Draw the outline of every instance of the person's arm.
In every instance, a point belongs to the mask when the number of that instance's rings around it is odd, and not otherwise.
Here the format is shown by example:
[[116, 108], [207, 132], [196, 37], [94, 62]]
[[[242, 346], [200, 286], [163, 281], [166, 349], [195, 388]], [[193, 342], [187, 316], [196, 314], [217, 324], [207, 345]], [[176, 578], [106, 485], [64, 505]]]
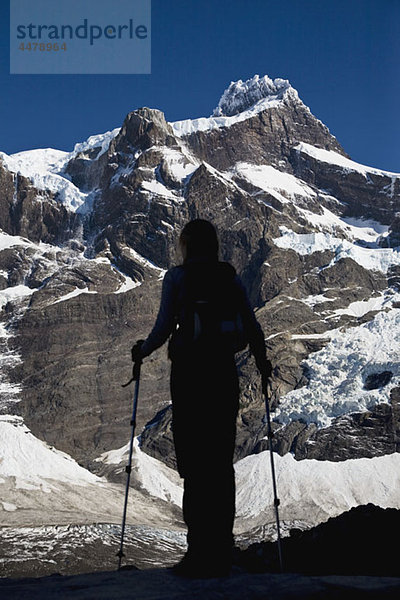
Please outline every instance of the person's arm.
[[248, 338], [250, 350], [255, 359], [257, 367], [263, 379], [263, 387], [267, 384], [267, 380], [272, 376], [272, 367], [271, 363], [267, 358], [264, 334], [260, 325], [256, 318], [245, 288], [239, 277], [236, 277], [236, 284], [238, 288], [240, 303], [241, 304], [240, 309], [246, 334]]
[[161, 298], [159, 310], [153, 329], [145, 341], [141, 344], [140, 353], [142, 358], [150, 355], [155, 350], [165, 343], [173, 331], [175, 324], [176, 307], [177, 297], [177, 286], [171, 271], [167, 271], [164, 277], [163, 281]]

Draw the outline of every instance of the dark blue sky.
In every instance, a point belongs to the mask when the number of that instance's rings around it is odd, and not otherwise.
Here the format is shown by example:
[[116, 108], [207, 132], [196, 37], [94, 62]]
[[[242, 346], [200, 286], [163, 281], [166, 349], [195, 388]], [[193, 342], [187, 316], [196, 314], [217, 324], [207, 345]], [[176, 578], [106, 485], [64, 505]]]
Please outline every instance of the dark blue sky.
[[9, 75], [9, 9], [7, 0], [0, 0], [0, 149], [8, 153], [45, 146], [71, 151], [75, 143], [120, 125], [128, 112], [142, 106], [162, 109], [169, 121], [210, 115], [224, 90], [232, 80], [246, 79], [256, 74], [288, 79], [314, 114], [325, 123], [354, 160], [387, 170], [400, 172], [400, 120], [398, 116], [400, 92], [400, 0], [152, 0], [152, 75]]

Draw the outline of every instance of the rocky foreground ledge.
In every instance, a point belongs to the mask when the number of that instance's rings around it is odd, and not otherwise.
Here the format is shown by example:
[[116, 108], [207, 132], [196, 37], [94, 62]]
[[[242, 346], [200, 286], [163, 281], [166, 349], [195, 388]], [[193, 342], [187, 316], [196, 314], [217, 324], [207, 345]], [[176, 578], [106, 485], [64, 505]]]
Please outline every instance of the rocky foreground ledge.
[[20, 600], [28, 598], [32, 600], [59, 600], [63, 599], [86, 600], [196, 600], [260, 600], [301, 599], [313, 600], [322, 599], [337, 600], [377, 599], [398, 599], [400, 595], [400, 578], [361, 576], [307, 576], [299, 574], [260, 574], [236, 573], [226, 578], [203, 580], [193, 580], [178, 578], [166, 569], [126, 570], [70, 576], [53, 575], [49, 577], [36, 579], [5, 579], [0, 582], [0, 595], [3, 600]]
[[400, 511], [393, 509], [382, 509], [370, 504], [355, 508], [308, 531], [303, 532], [292, 530], [290, 537], [281, 540], [286, 573], [278, 573], [276, 543], [259, 543], [242, 550], [237, 549], [234, 559], [235, 564], [229, 577], [204, 580], [193, 580], [176, 577], [169, 569], [148, 569], [140, 570], [135, 567], [125, 567], [119, 571], [106, 571], [69, 576], [55, 574], [47, 577], [16, 579], [8, 578], [0, 579], [0, 598], [7, 600], [60, 600], [64, 599], [83, 600], [122, 600], [126, 599], [143, 600], [271, 600], [287, 599], [326, 600], [400, 599], [400, 569], [395, 544], [397, 540], [400, 523]]

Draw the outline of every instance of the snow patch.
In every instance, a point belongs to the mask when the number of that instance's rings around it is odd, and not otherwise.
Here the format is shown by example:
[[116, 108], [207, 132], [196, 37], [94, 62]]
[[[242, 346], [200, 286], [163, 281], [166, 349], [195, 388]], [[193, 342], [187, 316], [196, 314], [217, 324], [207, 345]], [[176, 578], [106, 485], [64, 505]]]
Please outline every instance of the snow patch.
[[6, 502], [1, 502], [2, 506], [4, 511], [11, 512], [13, 512], [17, 510], [17, 506], [15, 504]]
[[99, 148], [100, 152], [96, 156], [96, 160], [103, 154], [107, 151], [111, 142], [119, 133], [121, 128], [119, 127], [101, 134], [92, 135], [83, 142], [75, 144], [74, 149], [69, 155], [68, 160], [75, 158], [78, 154], [87, 152], [96, 148]]
[[80, 295], [84, 293], [91, 294], [96, 294], [97, 292], [98, 291], [88, 290], [90, 289], [86, 287], [84, 288], [80, 288], [76, 287], [75, 289], [59, 298], [52, 303], [52, 304], [56, 304], [61, 302], [66, 301], [72, 298]]
[[[368, 503], [372, 503], [383, 508], [400, 508], [400, 454], [396, 453], [380, 457], [355, 459], [338, 462], [321, 461], [309, 459], [298, 461], [289, 453], [282, 457], [274, 453], [274, 459], [278, 492], [281, 500], [280, 511], [281, 518], [287, 520], [301, 519], [314, 525], [330, 517], [334, 517], [351, 508]], [[237, 517], [245, 519], [258, 519], [265, 523], [267, 514], [273, 519], [273, 495], [269, 452], [263, 452], [244, 458], [235, 464], [237, 487]]]
[[321, 231], [335, 235], [339, 234], [342, 235], [351, 241], [361, 241], [370, 247], [379, 248], [379, 241], [386, 237], [389, 232], [389, 227], [371, 219], [340, 217], [322, 205], [322, 214], [315, 213], [302, 207], [297, 206], [296, 209], [299, 214], [311, 224]]
[[311, 307], [312, 308], [317, 305], [322, 303], [334, 301], [336, 299], [327, 297], [323, 294], [317, 294], [315, 295], [310, 295], [304, 298], [299, 298], [298, 300]]
[[359, 173], [366, 177], [370, 174], [372, 174], [384, 177], [396, 178], [400, 178], [400, 173], [389, 172], [371, 167], [366, 166], [349, 159], [334, 151], [321, 149], [306, 143], [302, 142], [295, 147], [294, 149], [300, 153], [304, 153], [319, 161], [341, 167], [344, 170], [349, 172], [354, 171]]
[[17, 246], [27, 247], [31, 245], [31, 242], [19, 236], [13, 236], [6, 233], [0, 231], [0, 250], [2, 250]]
[[316, 198], [316, 193], [306, 184], [294, 176], [290, 174], [283, 172], [269, 165], [258, 165], [242, 162], [238, 162], [230, 172], [228, 176], [237, 175], [243, 177], [253, 185], [269, 193], [283, 203], [295, 200], [296, 196], [308, 198]]
[[141, 187], [145, 192], [149, 192], [154, 195], [159, 196], [175, 201], [177, 200], [177, 196], [168, 188], [161, 182], [156, 180], [150, 181], [142, 181]]
[[126, 292], [130, 290], [140, 286], [142, 284], [140, 281], [136, 281], [134, 280], [130, 277], [124, 274], [118, 269], [114, 266], [113, 265], [113, 269], [118, 271], [118, 273], [124, 277], [124, 281], [120, 286], [114, 293], [115, 294], [125, 293]]
[[190, 156], [189, 158], [189, 153], [185, 149], [180, 152], [171, 148], [165, 147], [162, 150], [163, 156], [167, 162], [168, 168], [174, 178], [178, 181], [182, 181], [192, 174], [199, 166], [199, 161]]
[[130, 254], [133, 259], [144, 266], [150, 269], [157, 271], [159, 274], [159, 279], [163, 279], [164, 276], [166, 272], [166, 270], [159, 267], [152, 262], [141, 255], [133, 249], [129, 247], [126, 247], [126, 249]]
[[348, 315], [353, 316], [359, 318], [372, 311], [379, 311], [387, 306], [391, 306], [393, 301], [392, 297], [382, 294], [382, 295], [365, 300], [352, 302], [348, 307], [342, 309], [338, 309], [333, 312], [333, 316]]
[[0, 291], [0, 311], [4, 308], [8, 302], [14, 302], [22, 299], [33, 294], [37, 289], [30, 288], [24, 285], [15, 285], [17, 286], [10, 287]]

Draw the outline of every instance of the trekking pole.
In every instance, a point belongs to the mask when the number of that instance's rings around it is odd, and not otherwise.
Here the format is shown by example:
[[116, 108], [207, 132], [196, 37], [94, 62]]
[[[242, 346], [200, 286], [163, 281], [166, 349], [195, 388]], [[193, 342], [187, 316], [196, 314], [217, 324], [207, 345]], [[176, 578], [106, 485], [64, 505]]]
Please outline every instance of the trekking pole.
[[138, 400], [139, 390], [141, 361], [139, 361], [133, 365], [133, 375], [130, 381], [121, 386], [126, 387], [135, 380], [135, 387], [133, 401], [133, 406], [131, 422], [131, 434], [129, 450], [129, 457], [128, 464], [125, 469], [127, 474], [127, 476], [122, 523], [120, 545], [119, 550], [116, 556], [119, 558], [118, 565], [118, 570], [121, 570], [121, 563], [124, 556], [123, 547], [126, 519], [128, 499], [130, 481], [130, 477], [132, 469], [132, 460], [134, 437], [136, 422], [136, 417]]
[[265, 396], [266, 417], [264, 417], [264, 422], [266, 421], [267, 425], [268, 439], [270, 454], [271, 471], [273, 487], [274, 499], [274, 504], [276, 521], [277, 529], [277, 541], [280, 569], [283, 573], [283, 564], [281, 544], [280, 528], [279, 511], [278, 506], [279, 508], [280, 501], [277, 494], [277, 490], [275, 470], [274, 462], [272, 445], [273, 431], [272, 431], [270, 414], [269, 399], [268, 391], [266, 389]]

